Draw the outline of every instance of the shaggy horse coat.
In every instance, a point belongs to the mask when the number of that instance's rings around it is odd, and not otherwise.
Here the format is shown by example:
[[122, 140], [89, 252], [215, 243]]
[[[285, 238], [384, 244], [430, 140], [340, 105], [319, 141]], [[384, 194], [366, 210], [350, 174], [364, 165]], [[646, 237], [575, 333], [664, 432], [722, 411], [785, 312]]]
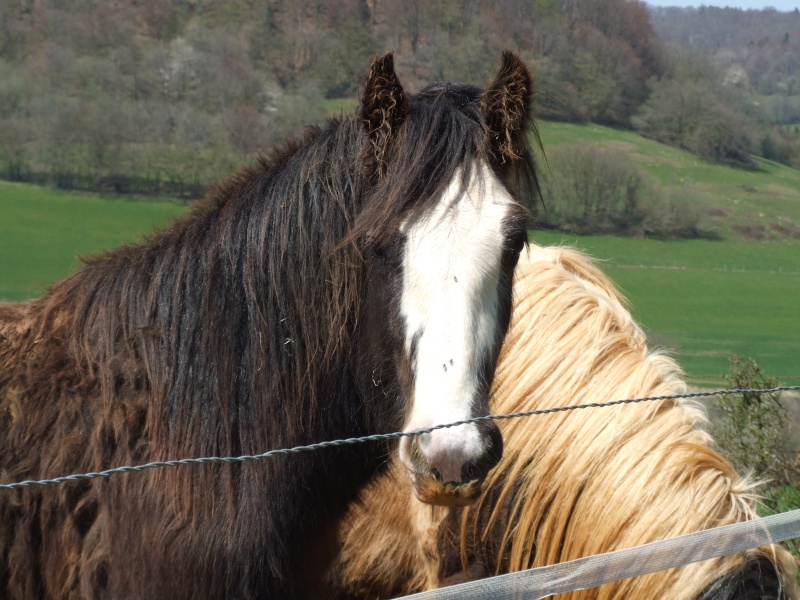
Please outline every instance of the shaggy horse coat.
[[[406, 475], [395, 470], [372, 483], [340, 527], [344, 547], [338, 563], [331, 571], [332, 598], [387, 598], [489, 576], [563, 562], [753, 518], [753, 489], [711, 446], [712, 440], [700, 427], [706, 418], [699, 405], [672, 400], [551, 414], [500, 422], [506, 444], [503, 459], [487, 480], [484, 495], [472, 506], [461, 509], [427, 508], [412, 502]], [[648, 351], [645, 338], [613, 285], [586, 257], [571, 249], [531, 247], [521, 258], [515, 277], [515, 309], [498, 366], [492, 394], [492, 409], [497, 414], [638, 397], [675, 394], [686, 391], [676, 364], [664, 355]], [[646, 599], [797, 598], [794, 560], [782, 546], [772, 546], [613, 583], [557, 597], [576, 599]]]
[[[443, 399], [413, 385], [429, 338], [422, 330], [428, 304], [422, 283], [410, 291], [404, 281], [421, 269], [406, 259], [419, 222], [436, 229], [431, 214], [454, 228], [464, 223], [486, 239], [474, 264], [463, 264], [475, 289], [460, 296], [448, 278], [446, 292], [464, 305], [467, 317], [482, 317], [484, 347], [471, 347], [473, 362], [450, 373], [460, 386], [477, 381], [460, 417], [485, 413], [489, 386], [510, 313], [512, 271], [525, 240], [528, 214], [510, 194], [536, 186], [527, 141], [531, 79], [521, 60], [506, 52], [499, 73], [485, 93], [465, 84], [441, 84], [407, 97], [394, 73], [391, 54], [377, 60], [369, 72], [359, 114], [312, 131], [211, 192], [188, 216], [143, 243], [90, 259], [82, 270], [54, 285], [44, 297], [20, 304], [0, 304], [0, 483], [43, 478], [166, 459], [250, 454], [324, 440], [397, 430], [419, 410]], [[345, 447], [244, 465], [179, 467], [50, 487], [0, 492], [0, 598], [289, 598], [315, 595], [316, 576], [327, 562], [333, 525], [362, 486], [385, 464], [388, 443]], [[465, 454], [458, 437], [431, 437], [429, 447], [444, 446], [436, 456], [415, 447], [414, 476], [434, 489], [428, 499], [441, 500], [467, 483], [468, 497], [502, 453], [497, 428], [467, 429], [475, 454]], [[482, 183], [492, 194], [464, 199], [463, 191]], [[449, 460], [453, 478], [442, 482], [438, 460]], [[423, 276], [439, 266], [436, 257], [424, 256]], [[420, 331], [406, 331], [405, 323], [419, 312]], [[446, 392], [448, 383], [436, 380], [436, 392]]]

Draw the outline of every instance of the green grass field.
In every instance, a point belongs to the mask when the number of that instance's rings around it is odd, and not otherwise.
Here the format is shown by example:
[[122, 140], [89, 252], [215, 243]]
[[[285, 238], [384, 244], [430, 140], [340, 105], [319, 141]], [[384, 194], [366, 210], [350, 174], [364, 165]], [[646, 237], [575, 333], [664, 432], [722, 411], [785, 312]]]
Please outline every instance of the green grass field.
[[561, 244], [577, 246], [601, 261], [602, 268], [622, 290], [630, 301], [633, 314], [643, 326], [653, 345], [671, 349], [694, 382], [716, 384], [721, 381], [720, 374], [727, 372], [729, 355], [736, 354], [753, 357], [769, 375], [784, 377], [786, 382], [800, 383], [800, 245], [732, 240], [715, 241], [705, 240], [668, 241], [591, 236], [573, 236], [537, 231], [531, 239], [542, 245]]
[[47, 285], [63, 277], [81, 264], [78, 257], [138, 240], [186, 210], [186, 206], [167, 201], [106, 199], [95, 196], [62, 193], [46, 188], [0, 181], [0, 300], [19, 300], [36, 296], [42, 293]]

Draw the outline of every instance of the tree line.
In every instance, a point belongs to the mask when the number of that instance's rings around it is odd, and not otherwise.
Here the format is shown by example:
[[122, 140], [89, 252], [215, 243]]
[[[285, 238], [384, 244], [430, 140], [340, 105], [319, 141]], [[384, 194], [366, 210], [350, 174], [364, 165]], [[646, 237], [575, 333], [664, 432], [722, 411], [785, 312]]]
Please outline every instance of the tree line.
[[142, 0], [122, 3], [99, 3], [93, 0], [13, 0], [0, 6], [0, 177], [77, 188], [193, 198], [260, 152], [331, 114], [353, 108], [363, 71], [376, 54], [395, 49], [397, 68], [409, 90], [436, 80], [484, 82], [504, 48], [516, 49], [537, 71], [537, 112], [541, 118], [601, 123], [630, 128], [717, 161], [752, 167], [752, 154], [764, 155], [797, 165], [800, 145], [790, 129], [776, 133], [748, 97], [749, 91], [725, 81], [725, 72], [707, 58], [670, 47], [656, 35], [647, 5], [634, 0], [443, 0]]

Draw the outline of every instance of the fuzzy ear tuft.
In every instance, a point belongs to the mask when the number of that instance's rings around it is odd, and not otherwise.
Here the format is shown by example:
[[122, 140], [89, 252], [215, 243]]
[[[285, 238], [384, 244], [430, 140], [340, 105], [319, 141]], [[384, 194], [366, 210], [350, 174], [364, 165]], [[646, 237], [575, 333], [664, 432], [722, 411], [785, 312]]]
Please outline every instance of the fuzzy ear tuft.
[[519, 135], [524, 135], [531, 123], [531, 111], [530, 107], [533, 96], [533, 77], [524, 63], [517, 55], [509, 51], [503, 51], [499, 72], [487, 88], [481, 101], [481, 109], [489, 131], [488, 147], [499, 157], [501, 163], [521, 158], [524, 145], [520, 145]]
[[386, 172], [386, 156], [400, 126], [406, 118], [408, 110], [408, 102], [404, 91], [394, 71], [393, 54], [390, 52], [375, 60], [367, 72], [364, 93], [361, 102], [361, 114], [370, 142], [363, 156], [367, 175], [372, 179], [380, 178]]

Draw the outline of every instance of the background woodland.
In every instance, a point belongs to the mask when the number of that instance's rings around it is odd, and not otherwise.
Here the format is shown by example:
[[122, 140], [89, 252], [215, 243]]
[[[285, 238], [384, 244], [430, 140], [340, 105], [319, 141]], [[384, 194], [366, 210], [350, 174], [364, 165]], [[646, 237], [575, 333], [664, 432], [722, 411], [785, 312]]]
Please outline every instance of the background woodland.
[[[800, 14], [726, 9], [652, 9], [642, 2], [621, 0], [213, 0], [5, 0], [0, 7], [0, 179], [48, 184], [63, 188], [192, 199], [271, 146], [330, 115], [350, 112], [355, 104], [363, 71], [376, 54], [394, 49], [399, 74], [410, 91], [437, 80], [486, 82], [503, 48], [518, 50], [537, 72], [536, 111], [541, 119], [603, 124], [628, 129], [691, 152], [708, 161], [757, 170], [760, 157], [800, 168]], [[551, 176], [545, 176], [545, 191], [556, 199], [541, 223], [557, 228], [568, 223], [571, 230], [694, 236], [703, 234], [696, 222], [676, 219], [681, 203], [652, 185], [633, 164], [606, 151], [571, 152], [563, 148], [548, 159]], [[594, 197], [604, 197], [588, 206], [586, 186]]]

